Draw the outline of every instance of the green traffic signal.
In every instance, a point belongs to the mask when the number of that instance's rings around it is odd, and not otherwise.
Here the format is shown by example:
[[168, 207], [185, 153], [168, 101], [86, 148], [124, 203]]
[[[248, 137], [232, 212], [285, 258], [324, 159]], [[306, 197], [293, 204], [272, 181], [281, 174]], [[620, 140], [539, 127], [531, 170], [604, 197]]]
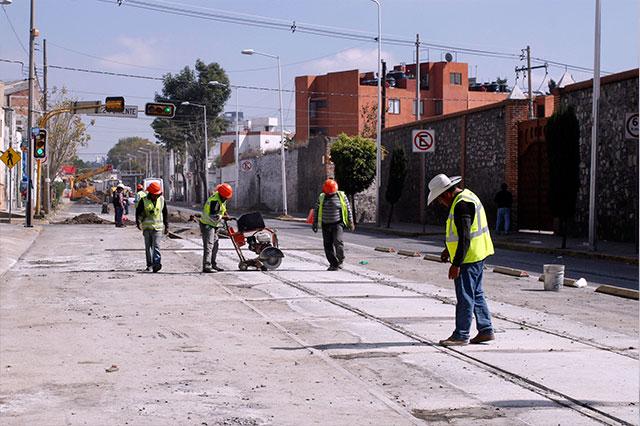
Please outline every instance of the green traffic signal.
[[34, 152], [33, 156], [37, 159], [42, 159], [46, 158], [46, 151], [47, 131], [41, 128], [38, 133], [34, 137]]
[[170, 103], [147, 103], [145, 106], [145, 114], [148, 116], [154, 116], [161, 117], [170, 118], [174, 117], [175, 113], [175, 105]]

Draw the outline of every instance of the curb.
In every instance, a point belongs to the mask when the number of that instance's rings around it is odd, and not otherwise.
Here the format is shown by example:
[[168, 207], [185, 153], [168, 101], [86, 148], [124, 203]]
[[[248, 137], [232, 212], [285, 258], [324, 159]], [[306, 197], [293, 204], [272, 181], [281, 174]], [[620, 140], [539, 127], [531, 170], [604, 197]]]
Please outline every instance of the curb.
[[558, 249], [545, 247], [541, 247], [501, 241], [494, 241], [494, 247], [519, 251], [547, 254], [552, 254], [590, 259], [607, 260], [630, 264], [634, 265], [638, 265], [638, 258], [595, 252], [590, 252], [566, 249]]
[[498, 273], [516, 277], [529, 277], [529, 276], [528, 272], [521, 270], [508, 267], [496, 266], [493, 270], [494, 273]]
[[385, 247], [379, 246], [374, 249], [375, 251], [387, 253], [392, 253], [396, 252], [395, 248], [391, 247]]
[[420, 252], [411, 250], [402, 250], [402, 249], [397, 252], [400, 255], [410, 257], [418, 257], [422, 256]]
[[596, 288], [595, 292], [626, 298], [628, 299], [639, 300], [639, 291], [606, 285], [602, 285]]

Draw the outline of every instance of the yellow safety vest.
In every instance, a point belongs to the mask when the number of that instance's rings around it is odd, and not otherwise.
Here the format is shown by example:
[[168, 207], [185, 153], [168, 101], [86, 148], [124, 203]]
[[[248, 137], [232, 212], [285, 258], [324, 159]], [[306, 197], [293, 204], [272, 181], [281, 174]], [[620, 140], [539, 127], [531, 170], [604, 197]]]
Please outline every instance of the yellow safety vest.
[[470, 228], [470, 246], [462, 263], [471, 263], [480, 261], [489, 256], [494, 254], [494, 250], [484, 209], [480, 200], [474, 193], [466, 189], [456, 196], [451, 206], [446, 224], [446, 246], [448, 250], [451, 262], [453, 260], [458, 246], [458, 234], [456, 226], [454, 222], [454, 211], [455, 207], [459, 201], [472, 202], [475, 206], [475, 215]]
[[226, 200], [223, 202], [218, 192], [215, 192], [212, 196], [208, 198], [204, 205], [200, 220], [201, 223], [214, 227], [220, 227], [220, 221], [215, 221], [211, 219], [210, 203], [213, 201], [217, 201], [220, 205], [220, 216], [225, 216], [227, 211], [226, 206]]
[[164, 229], [164, 225], [162, 215], [163, 210], [165, 201], [163, 196], [159, 196], [154, 204], [149, 198], [145, 196], [142, 200], [144, 208], [144, 216], [142, 222], [142, 230], [152, 230], [161, 231]]
[[137, 207], [138, 203], [148, 194], [145, 191], [141, 190], [142, 191], [138, 191], [136, 194], [135, 206]]
[[[343, 223], [346, 227], [349, 225], [348, 212], [346, 201], [346, 196], [343, 191], [338, 191], [337, 194], [339, 198], [341, 206], [341, 214]], [[325, 198], [325, 194], [324, 192], [320, 194], [318, 202], [319, 203], [318, 214], [318, 227], [322, 227], [322, 217], [323, 205]]]

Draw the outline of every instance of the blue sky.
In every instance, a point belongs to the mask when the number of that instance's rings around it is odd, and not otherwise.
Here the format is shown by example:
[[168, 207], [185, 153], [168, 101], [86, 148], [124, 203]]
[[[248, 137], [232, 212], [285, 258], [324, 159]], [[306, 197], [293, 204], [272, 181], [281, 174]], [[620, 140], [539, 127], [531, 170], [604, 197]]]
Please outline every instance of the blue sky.
[[[293, 89], [295, 76], [347, 69], [373, 70], [376, 65], [376, 43], [328, 37], [227, 23], [136, 8], [127, 0], [119, 7], [114, 0], [36, 0], [36, 26], [47, 40], [48, 62], [52, 65], [155, 77], [193, 65], [196, 59], [220, 63], [227, 71], [233, 84], [277, 88], [275, 61], [264, 57], [240, 55], [241, 49], [250, 48], [282, 56], [284, 88]], [[414, 40], [416, 32], [425, 42], [450, 46], [446, 51], [456, 52], [457, 47], [518, 54], [529, 43], [533, 56], [587, 68], [593, 67], [593, 37], [595, 0], [538, 0], [534, 2], [515, 0], [382, 0], [382, 38]], [[247, 20], [257, 17], [284, 23], [311, 24], [316, 27], [335, 27], [370, 34], [377, 32], [376, 6], [369, 0], [235, 0], [146, 0], [151, 3], [194, 12], [200, 16], [214, 13], [233, 14]], [[638, 67], [638, 21], [640, 0], [602, 0], [602, 70], [616, 72]], [[145, 105], [161, 87], [161, 81], [50, 69], [49, 86], [68, 87], [71, 96], [81, 100], [103, 99], [105, 95], [124, 95], [128, 104]], [[29, 0], [15, 0], [0, 11], [0, 59], [28, 62]], [[105, 153], [121, 138], [128, 136], [154, 137], [149, 126], [151, 120], [142, 115], [138, 120], [98, 118], [89, 131], [93, 140], [82, 151], [85, 160]], [[525, 64], [516, 58], [501, 59], [457, 52], [457, 61], [470, 63], [470, 76], [477, 72], [480, 80], [491, 81], [498, 76], [507, 77], [511, 86], [515, 80], [514, 68]], [[240, 89], [240, 109], [249, 117], [277, 115], [277, 93]], [[413, 61], [413, 47], [383, 44], [383, 57], [391, 64]], [[0, 80], [13, 80], [26, 77], [19, 65], [0, 62]], [[284, 94], [285, 127], [294, 128], [294, 100], [292, 94]], [[421, 53], [423, 59], [440, 60], [443, 51], [432, 48]], [[557, 81], [564, 71], [559, 65], [549, 68], [549, 76]], [[545, 78], [544, 70], [537, 72], [532, 80], [536, 88]], [[588, 72], [571, 71], [576, 81], [591, 78]], [[227, 108], [235, 109], [234, 93]], [[41, 64], [41, 52], [36, 53]]]

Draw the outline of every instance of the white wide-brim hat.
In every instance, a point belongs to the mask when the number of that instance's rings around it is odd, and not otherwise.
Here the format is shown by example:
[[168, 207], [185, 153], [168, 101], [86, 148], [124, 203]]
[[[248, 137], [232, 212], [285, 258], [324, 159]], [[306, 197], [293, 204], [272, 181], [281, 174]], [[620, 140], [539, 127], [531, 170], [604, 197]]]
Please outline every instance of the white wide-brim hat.
[[463, 179], [459, 176], [455, 176], [450, 178], [444, 174], [439, 174], [432, 178], [428, 185], [430, 191], [428, 196], [427, 205], [429, 205], [442, 194], [450, 188], [459, 183]]

